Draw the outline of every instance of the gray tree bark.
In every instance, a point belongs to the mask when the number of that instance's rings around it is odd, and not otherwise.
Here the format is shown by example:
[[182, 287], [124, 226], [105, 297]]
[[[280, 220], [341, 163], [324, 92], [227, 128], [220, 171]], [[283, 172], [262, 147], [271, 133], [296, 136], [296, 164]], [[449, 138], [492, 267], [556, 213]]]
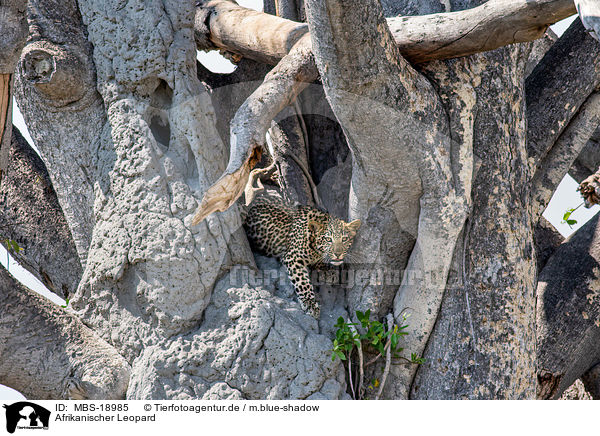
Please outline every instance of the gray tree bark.
[[[111, 356], [103, 374], [118, 374], [116, 385], [104, 386], [105, 375], [92, 388], [68, 382], [69, 367], [94, 368], [88, 360], [73, 361], [67, 344], [51, 372], [60, 382], [45, 388], [49, 397], [205, 398], [283, 398], [348, 399], [344, 367], [330, 356], [334, 320], [368, 308], [379, 318], [392, 313], [399, 323], [408, 312], [409, 335], [403, 338], [405, 352], [426, 357], [425, 365], [395, 364], [385, 384], [384, 398], [535, 398], [537, 378], [535, 298], [536, 276], [532, 182], [545, 173], [541, 204], [589, 138], [596, 115], [594, 86], [574, 86], [549, 113], [526, 111], [526, 102], [539, 106], [561, 80], [541, 73], [558, 56], [552, 47], [526, 82], [531, 44], [553, 22], [573, 12], [571, 1], [452, 1], [400, 2], [329, 0], [299, 2], [280, 0], [266, 4], [281, 17], [246, 10], [228, 2], [156, 2], [89, 0], [69, 1], [31, 0], [29, 8], [30, 34], [18, 67], [17, 98], [48, 169], [83, 271], [68, 314], [38, 300], [8, 281], [4, 298], [29, 304], [31, 314], [44, 312], [59, 333], [66, 319], [94, 332], [91, 342]], [[291, 149], [305, 169], [282, 167], [280, 173], [300, 203], [316, 199], [304, 173], [308, 169], [326, 208], [340, 216], [364, 221], [351, 255], [356, 270], [391, 272], [391, 281], [358, 280], [345, 293], [330, 287], [321, 287], [322, 315], [318, 322], [303, 312], [294, 298], [292, 287], [275, 260], [252, 255], [243, 232], [237, 199], [264, 149], [269, 128], [275, 162], [283, 162]], [[569, 35], [555, 44], [564, 45], [564, 82], [580, 67], [591, 85], [596, 60], [585, 63], [586, 34]], [[195, 47], [218, 48], [242, 57], [233, 75], [217, 76], [196, 65]], [[475, 35], [498, 29], [498, 38], [478, 44], [467, 31], [479, 19]], [[0, 371], [0, 382], [22, 388], [29, 384]], [[193, 227], [193, 215], [208, 191], [209, 201]], [[413, 23], [431, 23], [416, 43]], [[439, 13], [440, 15], [391, 19], [389, 14]], [[560, 131], [544, 136], [542, 123], [561, 125]], [[526, 148], [531, 126], [537, 137], [533, 153]], [[0, 326], [20, 321], [0, 312]], [[552, 155], [570, 156], [558, 165]], [[21, 334], [35, 342], [35, 331]], [[569, 325], [561, 320], [547, 328]], [[0, 340], [12, 333], [0, 330]], [[367, 375], [376, 377], [381, 365]]]
[[[74, 294], [81, 278], [82, 270], [73, 240], [45, 166], [39, 157], [17, 130], [13, 127], [13, 135], [9, 159], [10, 164], [0, 185], [0, 242], [10, 250], [11, 256], [30, 272], [51, 291], [64, 299], [68, 298]], [[9, 241], [18, 243], [19, 251], [12, 250]]]
[[28, 28], [25, 11], [27, 4], [27, 0], [9, 0], [0, 5], [0, 33], [4, 35], [0, 44], [0, 181], [8, 166], [8, 158], [11, 142], [13, 82], [12, 77], [27, 35]]
[[122, 356], [111, 346], [85, 325], [76, 317], [19, 284], [4, 268], [0, 267], [0, 347], [0, 382], [18, 390], [28, 397], [42, 399], [70, 398], [77, 399], [124, 399], [130, 375], [130, 367]]

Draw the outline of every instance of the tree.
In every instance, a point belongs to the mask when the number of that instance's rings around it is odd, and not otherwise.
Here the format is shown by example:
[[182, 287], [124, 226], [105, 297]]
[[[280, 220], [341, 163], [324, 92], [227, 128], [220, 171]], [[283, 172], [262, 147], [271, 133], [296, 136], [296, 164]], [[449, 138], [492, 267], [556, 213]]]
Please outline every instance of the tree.
[[[46, 166], [39, 163], [15, 133], [2, 195], [3, 237], [24, 247], [17, 257], [56, 292], [71, 298], [64, 311], [21, 287], [2, 269], [0, 381], [36, 398], [349, 398], [344, 366], [330, 358], [335, 319], [367, 310], [380, 319], [392, 314], [398, 323], [408, 314], [404, 352], [425, 357], [424, 365], [397, 362], [388, 374], [382, 398], [535, 398], [539, 382], [540, 397], [557, 396], [574, 380], [596, 364], [596, 357], [561, 367], [561, 375], [538, 365], [563, 351], [566, 344], [547, 340], [536, 350], [536, 329], [570, 328], [563, 315], [536, 319], [537, 272], [535, 237], [541, 214], [557, 184], [569, 170], [600, 123], [599, 77], [600, 47], [578, 21], [556, 42], [543, 34], [549, 25], [576, 12], [572, 0], [413, 1], [265, 0], [265, 13], [250, 11], [226, 0], [153, 2], [90, 0], [69, 1], [29, 0], [29, 36], [21, 53], [19, 41], [11, 42], [3, 52], [19, 54], [14, 93]], [[359, 218], [364, 222], [354, 244], [351, 269], [357, 274], [347, 288], [321, 285], [322, 314], [318, 322], [301, 311], [286, 280], [272, 281], [272, 273], [280, 268], [276, 261], [253, 255], [242, 229], [238, 197], [262, 174], [268, 147], [284, 197], [307, 204], [319, 203], [342, 218]], [[238, 63], [231, 75], [215, 75], [196, 63], [196, 49], [219, 49]], [[26, 183], [34, 186], [38, 177], [47, 190], [29, 199], [19, 183], [19, 168], [28, 168]], [[379, 360], [368, 369], [366, 378], [378, 378], [385, 363]], [[13, 26], [23, 15], [0, 15], [2, 26]], [[18, 352], [26, 343], [40, 351], [31, 356]], [[27, 205], [17, 215], [9, 205]]]

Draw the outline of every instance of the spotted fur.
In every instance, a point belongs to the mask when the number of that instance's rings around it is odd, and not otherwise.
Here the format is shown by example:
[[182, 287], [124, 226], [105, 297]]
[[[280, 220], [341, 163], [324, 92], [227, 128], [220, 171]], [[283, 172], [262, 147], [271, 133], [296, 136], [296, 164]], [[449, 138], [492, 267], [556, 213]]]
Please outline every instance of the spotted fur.
[[286, 267], [290, 278], [304, 310], [318, 319], [320, 314], [320, 309], [310, 279], [308, 267], [321, 263], [330, 263], [334, 265], [341, 265], [361, 224], [360, 219], [347, 223], [315, 208], [305, 206], [291, 207], [278, 201], [258, 198], [249, 208], [244, 223], [248, 237], [255, 248], [266, 255], [279, 258]]

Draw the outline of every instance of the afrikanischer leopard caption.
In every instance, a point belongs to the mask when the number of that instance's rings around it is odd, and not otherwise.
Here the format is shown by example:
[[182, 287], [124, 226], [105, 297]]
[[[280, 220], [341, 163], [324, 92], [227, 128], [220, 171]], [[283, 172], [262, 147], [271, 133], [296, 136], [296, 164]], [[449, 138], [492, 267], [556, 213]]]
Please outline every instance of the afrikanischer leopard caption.
[[249, 206], [244, 223], [249, 240], [257, 250], [266, 255], [279, 258], [285, 266], [303, 309], [316, 319], [320, 317], [320, 309], [312, 286], [308, 267], [321, 263], [342, 264], [347, 253], [361, 224], [360, 219], [348, 223], [315, 208], [307, 206], [291, 206], [270, 198], [259, 197]]

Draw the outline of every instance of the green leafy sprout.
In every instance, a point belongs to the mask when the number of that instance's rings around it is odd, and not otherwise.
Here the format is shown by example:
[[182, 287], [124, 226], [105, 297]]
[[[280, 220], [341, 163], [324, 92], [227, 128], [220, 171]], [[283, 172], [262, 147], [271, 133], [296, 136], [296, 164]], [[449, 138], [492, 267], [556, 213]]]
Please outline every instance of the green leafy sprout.
[[576, 208], [571, 208], [567, 210], [564, 214], [562, 219], [561, 224], [568, 224], [571, 229], [573, 225], [577, 224], [577, 220], [571, 218], [572, 214], [584, 203], [580, 203]]

